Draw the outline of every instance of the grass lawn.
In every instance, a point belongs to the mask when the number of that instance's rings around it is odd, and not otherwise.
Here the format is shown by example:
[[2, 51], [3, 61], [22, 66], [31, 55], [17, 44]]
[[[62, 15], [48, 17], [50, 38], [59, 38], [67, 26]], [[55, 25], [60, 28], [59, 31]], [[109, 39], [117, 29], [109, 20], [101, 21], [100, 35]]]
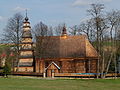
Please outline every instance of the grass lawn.
[[75, 79], [71, 80], [73, 79], [58, 79], [54, 80], [50, 79], [46, 79], [32, 78], [26, 78], [14, 77], [16, 78], [10, 77], [12, 78], [0, 78], [0, 90], [120, 90], [120, 79], [112, 80], [104, 80], [100, 79], [96, 80], [98, 79], [92, 80], [87, 80]]

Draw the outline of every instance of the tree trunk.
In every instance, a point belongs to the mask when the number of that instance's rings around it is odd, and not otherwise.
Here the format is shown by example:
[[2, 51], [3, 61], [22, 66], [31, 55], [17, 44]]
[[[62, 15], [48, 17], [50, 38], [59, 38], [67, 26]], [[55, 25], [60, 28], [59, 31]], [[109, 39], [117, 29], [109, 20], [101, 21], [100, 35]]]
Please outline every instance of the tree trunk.
[[105, 77], [108, 72], [110, 64], [112, 60], [113, 55], [113, 51], [110, 56], [110, 58], [108, 62], [107, 66], [104, 77], [105, 79]]
[[104, 52], [103, 50], [102, 61], [102, 66], [101, 69], [102, 67], [101, 72], [101, 78], [104, 78]]

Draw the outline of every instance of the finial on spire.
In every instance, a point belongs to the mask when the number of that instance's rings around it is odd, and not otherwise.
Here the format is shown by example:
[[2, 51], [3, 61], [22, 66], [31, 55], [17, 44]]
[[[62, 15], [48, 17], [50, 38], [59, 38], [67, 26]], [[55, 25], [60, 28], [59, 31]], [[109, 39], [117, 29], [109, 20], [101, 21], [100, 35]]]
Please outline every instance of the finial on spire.
[[28, 21], [29, 20], [27, 16], [27, 8], [26, 10], [26, 14], [25, 21]]
[[27, 16], [27, 8], [26, 10], [26, 18]]

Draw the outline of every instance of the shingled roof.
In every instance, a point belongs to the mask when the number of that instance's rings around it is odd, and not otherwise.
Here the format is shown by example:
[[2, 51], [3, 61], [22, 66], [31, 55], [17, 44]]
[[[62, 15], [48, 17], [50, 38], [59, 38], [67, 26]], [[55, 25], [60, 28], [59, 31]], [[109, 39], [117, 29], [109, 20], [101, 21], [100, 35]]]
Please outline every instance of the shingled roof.
[[31, 38], [32, 36], [31, 31], [24, 31], [22, 37], [23, 38]]
[[95, 49], [90, 43], [86, 37], [85, 35], [81, 35], [77, 36], [64, 36], [66, 37], [62, 36], [51, 36], [37, 37], [37, 41], [36, 48], [37, 46], [36, 55], [41, 57], [42, 58], [51, 58], [49, 59], [56, 58], [74, 58], [89, 57], [98, 57], [97, 51]]

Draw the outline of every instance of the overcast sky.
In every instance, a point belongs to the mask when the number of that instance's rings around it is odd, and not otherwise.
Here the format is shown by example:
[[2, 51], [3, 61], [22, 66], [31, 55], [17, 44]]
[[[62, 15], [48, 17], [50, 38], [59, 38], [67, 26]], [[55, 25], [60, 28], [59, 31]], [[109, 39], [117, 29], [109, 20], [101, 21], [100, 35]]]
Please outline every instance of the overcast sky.
[[3, 29], [7, 23], [8, 18], [12, 17], [15, 13], [20, 12], [24, 15], [25, 15], [25, 9], [29, 10], [28, 11], [28, 17], [30, 18], [31, 26], [32, 26], [40, 21], [43, 21], [45, 24], [54, 26], [60, 23], [66, 22], [64, 23], [66, 23], [68, 27], [72, 25], [77, 25], [81, 22], [79, 21], [85, 20], [87, 15], [86, 10], [90, 8], [90, 4], [95, 3], [101, 3], [105, 5], [106, 11], [111, 11], [109, 10], [115, 9], [120, 10], [120, 0], [0, 0], [0, 34], [2, 33]]

